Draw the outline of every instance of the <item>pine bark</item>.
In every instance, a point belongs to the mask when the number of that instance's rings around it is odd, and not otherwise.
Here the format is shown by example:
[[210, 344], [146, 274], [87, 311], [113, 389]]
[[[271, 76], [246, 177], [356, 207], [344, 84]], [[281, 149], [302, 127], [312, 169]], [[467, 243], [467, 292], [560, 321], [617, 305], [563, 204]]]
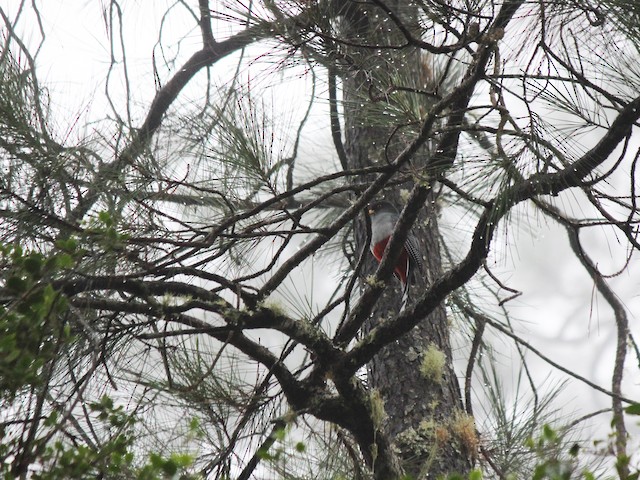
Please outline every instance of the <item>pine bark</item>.
[[[414, 478], [434, 478], [442, 474], [467, 472], [471, 466], [469, 443], [463, 433], [469, 433], [468, 420], [464, 415], [460, 391], [453, 364], [446, 308], [442, 305], [408, 334], [383, 349], [369, 365], [368, 386], [380, 393], [387, 417], [384, 428], [399, 450], [405, 473]], [[402, 135], [391, 125], [381, 125], [380, 119], [367, 114], [366, 102], [382, 101], [375, 94], [387, 91], [398, 78], [415, 78], [417, 88], [430, 82], [428, 60], [418, 51], [412, 48], [393, 50], [348, 47], [347, 53], [352, 62], [350, 73], [343, 77], [343, 87], [345, 122], [345, 150], [349, 168], [383, 165], [405, 146]], [[417, 278], [412, 290], [413, 298], [442, 271], [435, 194], [431, 193], [429, 203], [423, 208], [413, 229], [422, 249], [426, 271]], [[363, 6], [350, 10], [348, 33], [353, 43], [371, 45], [375, 40], [381, 45], [396, 45], [404, 43], [378, 8], [367, 11]], [[400, 307], [401, 287], [398, 281], [392, 278], [371, 316], [368, 328], [374, 327], [379, 320], [397, 315]], [[422, 371], [421, 365], [426, 352], [436, 350], [443, 353], [445, 361], [442, 374], [431, 377]], [[417, 12], [409, 1], [385, 2], [410, 27]], [[404, 206], [402, 190], [410, 191], [413, 184], [409, 181], [386, 189], [383, 196], [400, 208]], [[366, 248], [365, 221], [355, 229], [357, 249]], [[411, 165], [418, 171], [430, 153], [427, 145], [420, 154], [412, 159]], [[362, 272], [366, 276], [375, 272], [376, 264], [372, 256]]]

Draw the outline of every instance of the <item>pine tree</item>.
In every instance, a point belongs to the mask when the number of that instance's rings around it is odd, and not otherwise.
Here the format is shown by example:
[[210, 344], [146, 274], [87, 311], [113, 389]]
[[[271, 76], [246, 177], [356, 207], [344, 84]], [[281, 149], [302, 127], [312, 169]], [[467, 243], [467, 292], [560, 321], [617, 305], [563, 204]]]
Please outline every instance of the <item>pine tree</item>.
[[[104, 26], [107, 66], [100, 84], [107, 113], [68, 115], [61, 92], [46, 84], [47, 45], [56, 39], [50, 4], [26, 3], [1, 9], [3, 44], [0, 53], [0, 257], [0, 474], [5, 478], [318, 478], [479, 478], [566, 478], [597, 468], [588, 464], [593, 442], [574, 441], [571, 428], [597, 415], [610, 415], [613, 436], [603, 451], [621, 480], [638, 474], [624, 416], [640, 410], [623, 388], [629, 347], [640, 358], [630, 326], [630, 301], [607, 268], [633, 276], [639, 214], [635, 189], [638, 153], [640, 8], [635, 0], [579, 1], [349, 1], [179, 2], [170, 7], [122, 5], [113, 0], [90, 12]], [[551, 358], [518, 323], [509, 306], [520, 293], [496, 264], [543, 230], [545, 221], [566, 229], [569, 249], [615, 324], [610, 388]], [[547, 389], [529, 365], [535, 355], [551, 369], [609, 398], [610, 406], [558, 424], [556, 389]], [[384, 197], [402, 212], [382, 264], [373, 260], [367, 205]], [[409, 233], [417, 239], [425, 265], [411, 284], [408, 305], [401, 307], [402, 287], [393, 274], [396, 259]], [[140, 74], [133, 49], [144, 33], [135, 20], [141, 14], [158, 40], [148, 55], [153, 74]], [[622, 266], [590, 247], [594, 230], [620, 243]], [[501, 375], [502, 350], [512, 349], [519, 373], [510, 397]]]

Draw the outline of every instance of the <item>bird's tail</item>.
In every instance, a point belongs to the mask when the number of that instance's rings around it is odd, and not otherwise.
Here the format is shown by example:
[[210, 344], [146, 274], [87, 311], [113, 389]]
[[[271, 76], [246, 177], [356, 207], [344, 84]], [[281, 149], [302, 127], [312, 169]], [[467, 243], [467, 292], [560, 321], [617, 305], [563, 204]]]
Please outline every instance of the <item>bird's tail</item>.
[[402, 298], [401, 307], [399, 313], [403, 312], [408, 302], [409, 297], [409, 293], [410, 281], [408, 277], [404, 285]]

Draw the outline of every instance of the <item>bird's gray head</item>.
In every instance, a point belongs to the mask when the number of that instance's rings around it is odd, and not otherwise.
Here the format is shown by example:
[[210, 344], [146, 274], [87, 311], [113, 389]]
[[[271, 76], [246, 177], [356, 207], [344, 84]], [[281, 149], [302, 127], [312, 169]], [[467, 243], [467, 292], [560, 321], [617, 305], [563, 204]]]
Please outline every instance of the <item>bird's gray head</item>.
[[372, 217], [374, 217], [379, 214], [386, 213], [392, 213], [397, 215], [398, 211], [393, 204], [387, 201], [382, 200], [376, 201], [368, 205], [367, 210], [368, 214]]

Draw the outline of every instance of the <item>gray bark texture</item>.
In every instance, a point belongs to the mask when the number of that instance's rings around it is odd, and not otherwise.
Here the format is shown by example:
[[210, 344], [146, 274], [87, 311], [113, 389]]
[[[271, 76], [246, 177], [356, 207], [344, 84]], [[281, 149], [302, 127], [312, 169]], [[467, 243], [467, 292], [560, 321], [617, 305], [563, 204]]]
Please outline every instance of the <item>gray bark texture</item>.
[[[405, 473], [416, 479], [431, 478], [450, 473], [467, 473], [471, 467], [471, 455], [463, 432], [469, 433], [469, 419], [464, 414], [458, 381], [453, 368], [448, 319], [444, 305], [440, 305], [436, 310], [400, 339], [384, 348], [369, 365], [368, 387], [378, 392], [383, 402], [386, 415], [384, 429], [399, 450]], [[406, 146], [402, 132], [381, 123], [362, 106], [369, 102], [386, 101], [372, 97], [390, 87], [397, 77], [416, 79], [416, 88], [423, 88], [430, 82], [428, 62], [420, 52], [410, 47], [394, 50], [348, 47], [347, 53], [357, 68], [344, 76], [343, 86], [345, 121], [345, 148], [349, 168], [383, 165]], [[424, 259], [425, 269], [412, 287], [409, 303], [428, 285], [428, 280], [442, 273], [435, 190], [430, 194], [428, 203], [422, 209], [412, 230], [420, 244]], [[380, 45], [403, 44], [384, 23], [375, 23], [383, 18], [355, 7], [350, 13], [349, 34], [354, 44]], [[369, 319], [369, 329], [382, 319], [397, 315], [402, 294], [400, 283], [392, 277]], [[384, 197], [401, 210], [404, 206], [403, 191], [410, 191], [415, 180], [390, 186], [385, 190]], [[424, 373], [420, 367], [427, 351], [444, 356], [444, 368], [433, 376]], [[414, 8], [405, 1], [385, 2], [411, 28], [411, 19], [416, 17]], [[365, 221], [355, 229], [357, 250], [366, 249]], [[412, 159], [410, 170], [418, 170], [429, 154], [427, 144], [420, 153]], [[362, 270], [363, 278], [373, 273], [377, 265], [372, 256]]]

